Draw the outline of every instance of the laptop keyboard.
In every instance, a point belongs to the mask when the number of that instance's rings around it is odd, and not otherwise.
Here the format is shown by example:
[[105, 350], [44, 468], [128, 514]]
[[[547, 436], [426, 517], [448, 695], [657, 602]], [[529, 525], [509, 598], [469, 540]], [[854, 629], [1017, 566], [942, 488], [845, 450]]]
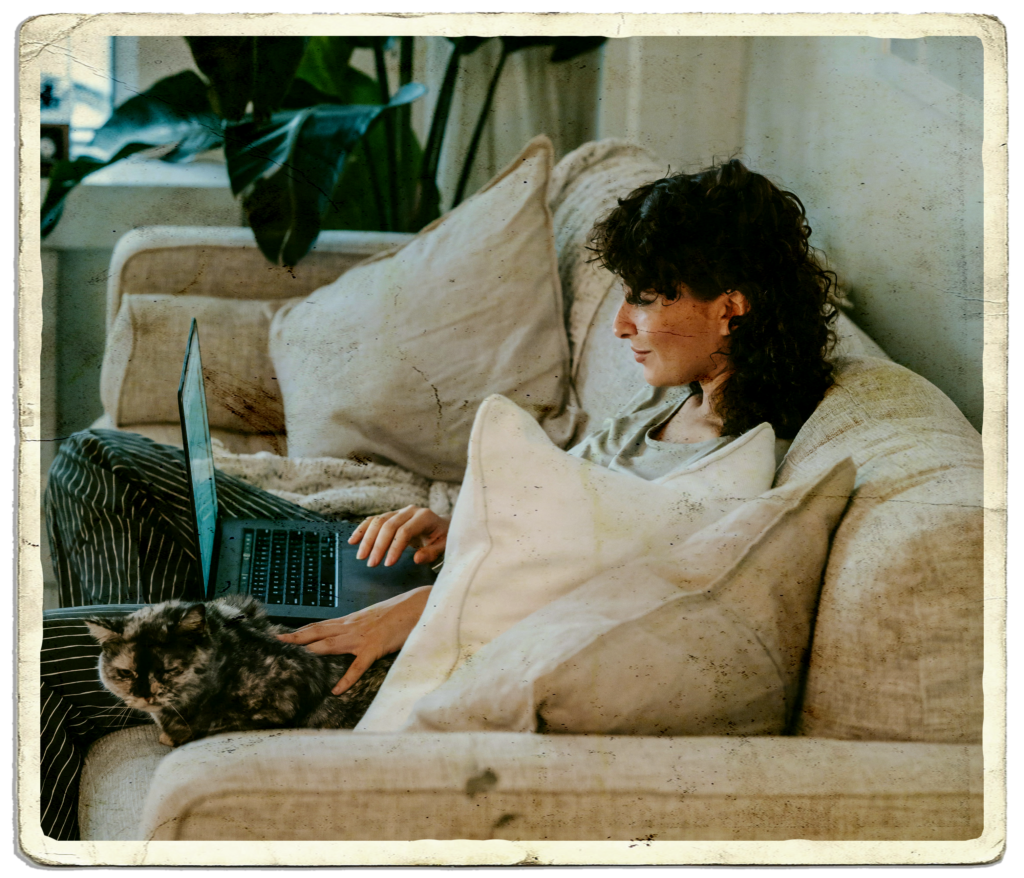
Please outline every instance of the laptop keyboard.
[[336, 534], [257, 528], [243, 528], [241, 584], [252, 596], [268, 604], [303, 606], [337, 606], [336, 559]]

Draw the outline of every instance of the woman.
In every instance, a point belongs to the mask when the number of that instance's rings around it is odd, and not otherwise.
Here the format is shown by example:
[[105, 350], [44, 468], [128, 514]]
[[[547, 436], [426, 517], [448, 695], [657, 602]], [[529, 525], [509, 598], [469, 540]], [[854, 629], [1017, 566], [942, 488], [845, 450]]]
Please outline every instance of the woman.
[[[810, 232], [800, 200], [734, 160], [698, 173], [665, 178], [637, 189], [593, 229], [593, 257], [623, 280], [626, 296], [612, 327], [642, 366], [647, 388], [620, 417], [570, 451], [597, 464], [654, 479], [708, 454], [766, 420], [781, 439], [791, 440], [831, 384], [830, 348], [835, 311], [827, 298], [835, 277], [821, 266], [807, 243]], [[181, 452], [130, 435], [89, 431], [71, 438], [53, 465], [47, 490], [47, 524], [63, 601], [99, 580], [109, 587], [107, 600], [184, 598], [181, 570], [192, 549]], [[72, 608], [44, 615], [42, 820], [44, 832], [54, 838], [77, 838], [77, 784], [82, 758], [90, 740], [141, 719], [115, 702], [96, 682], [96, 646], [80, 621], [84, 611]], [[400, 649], [426, 606], [429, 585], [339, 619], [317, 622], [281, 638], [321, 654], [353, 653], [355, 660], [333, 691], [343, 693], [375, 659]], [[363, 521], [351, 539], [370, 566], [393, 564], [408, 546], [416, 545], [415, 562], [435, 563], [445, 549], [449, 521], [424, 508], [408, 507]], [[226, 517], [319, 517], [218, 472], [218, 495]]]
[[[617, 337], [628, 343], [649, 387], [618, 418], [568, 452], [609, 467], [653, 479], [704, 456], [766, 420], [781, 440], [791, 440], [832, 383], [832, 367], [827, 358], [834, 336], [830, 328], [836, 313], [828, 298], [835, 276], [820, 265], [808, 243], [810, 231], [801, 201], [734, 160], [695, 174], [679, 174], [638, 188], [592, 230], [592, 249], [598, 261], [622, 279], [626, 294], [612, 327]], [[281, 638], [322, 654], [355, 653], [356, 659], [333, 691], [343, 693], [375, 659], [399, 649], [420, 617], [429, 593], [428, 587], [349, 616], [309, 625]], [[408, 507], [363, 521], [350, 541], [360, 543], [357, 556], [373, 566], [394, 564], [406, 547], [417, 543], [416, 563], [434, 563], [444, 551], [449, 521], [424, 508]], [[679, 386], [689, 388], [680, 402]]]

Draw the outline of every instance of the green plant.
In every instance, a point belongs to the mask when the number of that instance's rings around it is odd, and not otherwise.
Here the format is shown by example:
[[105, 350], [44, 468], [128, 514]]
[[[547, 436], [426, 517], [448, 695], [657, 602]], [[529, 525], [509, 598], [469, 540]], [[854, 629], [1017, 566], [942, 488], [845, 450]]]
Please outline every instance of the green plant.
[[[67, 195], [89, 174], [138, 152], [161, 147], [163, 161], [187, 161], [203, 151], [223, 147], [232, 193], [240, 199], [261, 251], [275, 264], [294, 265], [305, 256], [323, 228], [417, 231], [440, 214], [436, 176], [461, 60], [490, 38], [455, 36], [425, 145], [421, 148], [411, 128], [410, 104], [426, 93], [426, 86], [412, 81], [413, 37], [187, 37], [187, 41], [201, 75], [190, 69], [166, 78], [117, 107], [81, 157], [54, 165], [42, 209], [42, 235], [56, 227]], [[552, 45], [552, 62], [566, 61], [598, 46], [605, 38], [502, 38], [502, 52], [463, 164], [455, 204], [462, 199], [499, 78], [510, 53], [535, 45]], [[359, 71], [349, 63], [356, 48], [372, 50], [376, 80]], [[388, 81], [385, 52], [399, 49], [399, 88], [392, 94]]]

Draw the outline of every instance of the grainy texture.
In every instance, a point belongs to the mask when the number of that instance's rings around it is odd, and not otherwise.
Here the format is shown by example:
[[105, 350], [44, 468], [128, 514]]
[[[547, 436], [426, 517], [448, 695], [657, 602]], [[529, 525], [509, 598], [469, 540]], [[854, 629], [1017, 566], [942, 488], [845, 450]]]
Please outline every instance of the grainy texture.
[[132, 708], [151, 713], [161, 730], [161, 742], [175, 746], [216, 733], [273, 728], [351, 728], [358, 722], [379, 688], [394, 658], [390, 656], [377, 660], [349, 690], [337, 697], [330, 691], [354, 659], [351, 655], [319, 656], [300, 646], [283, 643], [274, 636], [290, 629], [270, 622], [259, 602], [245, 596], [232, 596], [205, 603], [169, 602], [145, 607], [126, 617], [92, 619], [86, 623], [102, 648], [99, 667], [102, 684]]

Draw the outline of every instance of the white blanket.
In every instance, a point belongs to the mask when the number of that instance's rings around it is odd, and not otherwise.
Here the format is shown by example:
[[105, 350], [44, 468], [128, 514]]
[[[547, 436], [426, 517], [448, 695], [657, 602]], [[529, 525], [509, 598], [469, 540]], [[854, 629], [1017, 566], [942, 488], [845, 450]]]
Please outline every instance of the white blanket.
[[309, 510], [330, 517], [362, 517], [411, 505], [426, 506], [439, 515], [450, 516], [461, 485], [440, 481], [432, 481], [398, 467], [330, 458], [286, 458], [266, 452], [239, 454], [228, 451], [222, 443], [213, 439], [215, 466], [224, 472]]

